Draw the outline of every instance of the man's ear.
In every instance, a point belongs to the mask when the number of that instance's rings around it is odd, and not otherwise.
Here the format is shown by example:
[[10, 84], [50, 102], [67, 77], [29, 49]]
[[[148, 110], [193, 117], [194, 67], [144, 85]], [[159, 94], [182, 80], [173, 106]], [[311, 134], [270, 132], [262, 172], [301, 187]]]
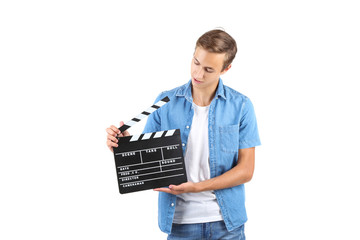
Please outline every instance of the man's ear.
[[231, 64], [229, 65], [228, 66], [228, 67], [224, 69], [221, 73], [221, 75], [225, 74], [232, 66]]

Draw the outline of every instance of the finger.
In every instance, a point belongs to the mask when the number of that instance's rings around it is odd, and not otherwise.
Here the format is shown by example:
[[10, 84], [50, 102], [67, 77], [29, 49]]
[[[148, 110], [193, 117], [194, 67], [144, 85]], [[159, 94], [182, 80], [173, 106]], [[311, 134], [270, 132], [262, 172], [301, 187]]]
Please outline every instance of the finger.
[[173, 191], [183, 191], [184, 189], [184, 187], [180, 185], [176, 186], [178, 185], [170, 185], [169, 188], [170, 189]]
[[166, 188], [157, 188], [152, 190], [155, 190], [153, 191], [161, 192], [172, 193], [170, 189]]
[[112, 140], [107, 140], [107, 146], [110, 147], [118, 147], [118, 144], [111, 141]]
[[111, 128], [107, 128], [106, 131], [107, 133], [115, 137], [116, 136], [116, 132], [110, 127]]
[[116, 133], [114, 134], [119, 134], [120, 132], [120, 131], [116, 126], [112, 125], [109, 127]]
[[110, 141], [112, 140], [107, 140], [107, 146], [112, 147], [118, 147], [118, 144], [114, 142]]
[[118, 139], [117, 138], [113, 136], [108, 134], [107, 137], [107, 139], [113, 141], [113, 142], [118, 143]]

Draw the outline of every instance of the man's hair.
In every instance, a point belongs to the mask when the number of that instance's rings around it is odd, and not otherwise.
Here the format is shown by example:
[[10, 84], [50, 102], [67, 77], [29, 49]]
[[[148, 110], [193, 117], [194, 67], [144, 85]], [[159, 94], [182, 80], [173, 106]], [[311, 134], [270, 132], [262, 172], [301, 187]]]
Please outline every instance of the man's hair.
[[201, 47], [206, 50], [213, 53], [225, 53], [225, 57], [222, 69], [221, 71], [225, 70], [232, 62], [237, 52], [237, 47], [236, 42], [229, 34], [224, 31], [219, 29], [214, 29], [216, 30], [212, 30], [205, 33], [198, 39], [196, 43], [196, 47]]

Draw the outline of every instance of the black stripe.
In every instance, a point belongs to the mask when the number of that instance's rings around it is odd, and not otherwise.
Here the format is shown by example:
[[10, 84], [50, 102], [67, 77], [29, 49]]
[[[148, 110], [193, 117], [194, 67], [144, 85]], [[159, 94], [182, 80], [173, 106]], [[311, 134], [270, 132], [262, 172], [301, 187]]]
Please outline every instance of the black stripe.
[[160, 107], [156, 105], [152, 105], [151, 107], [157, 109], [161, 108]]
[[152, 139], [156, 133], [152, 133], [149, 138], [148, 140]]
[[142, 140], [142, 139], [145, 135], [146, 134], [141, 134], [139, 138], [137, 138], [139, 139], [135, 141], [138, 141]]
[[138, 122], [142, 121], [141, 120], [136, 118], [134, 118], [131, 120]]
[[166, 96], [166, 97], [161, 100], [161, 101], [168, 102], [171, 100], [167, 97], [169, 96]]
[[140, 114], [146, 115], [147, 115], [147, 116], [151, 114], [151, 113], [144, 111]]
[[119, 128], [119, 129], [121, 133], [125, 131], [129, 128], [131, 127], [125, 124], [124, 125]]

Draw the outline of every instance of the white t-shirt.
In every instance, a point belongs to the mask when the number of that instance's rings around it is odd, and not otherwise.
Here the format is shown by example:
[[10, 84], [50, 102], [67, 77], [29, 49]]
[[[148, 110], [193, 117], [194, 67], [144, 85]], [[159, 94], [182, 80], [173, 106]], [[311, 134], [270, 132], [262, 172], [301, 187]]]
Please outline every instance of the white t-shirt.
[[[194, 113], [191, 129], [189, 134], [187, 148], [185, 154], [185, 162], [188, 180], [196, 183], [205, 180], [210, 179], [208, 133], [208, 118], [209, 106], [204, 107], [198, 106], [193, 103]], [[217, 202], [216, 197], [213, 191], [205, 191], [198, 193], [186, 193], [177, 195], [175, 214], [173, 222], [179, 224], [200, 223], [218, 221], [223, 220], [218, 203]]]

